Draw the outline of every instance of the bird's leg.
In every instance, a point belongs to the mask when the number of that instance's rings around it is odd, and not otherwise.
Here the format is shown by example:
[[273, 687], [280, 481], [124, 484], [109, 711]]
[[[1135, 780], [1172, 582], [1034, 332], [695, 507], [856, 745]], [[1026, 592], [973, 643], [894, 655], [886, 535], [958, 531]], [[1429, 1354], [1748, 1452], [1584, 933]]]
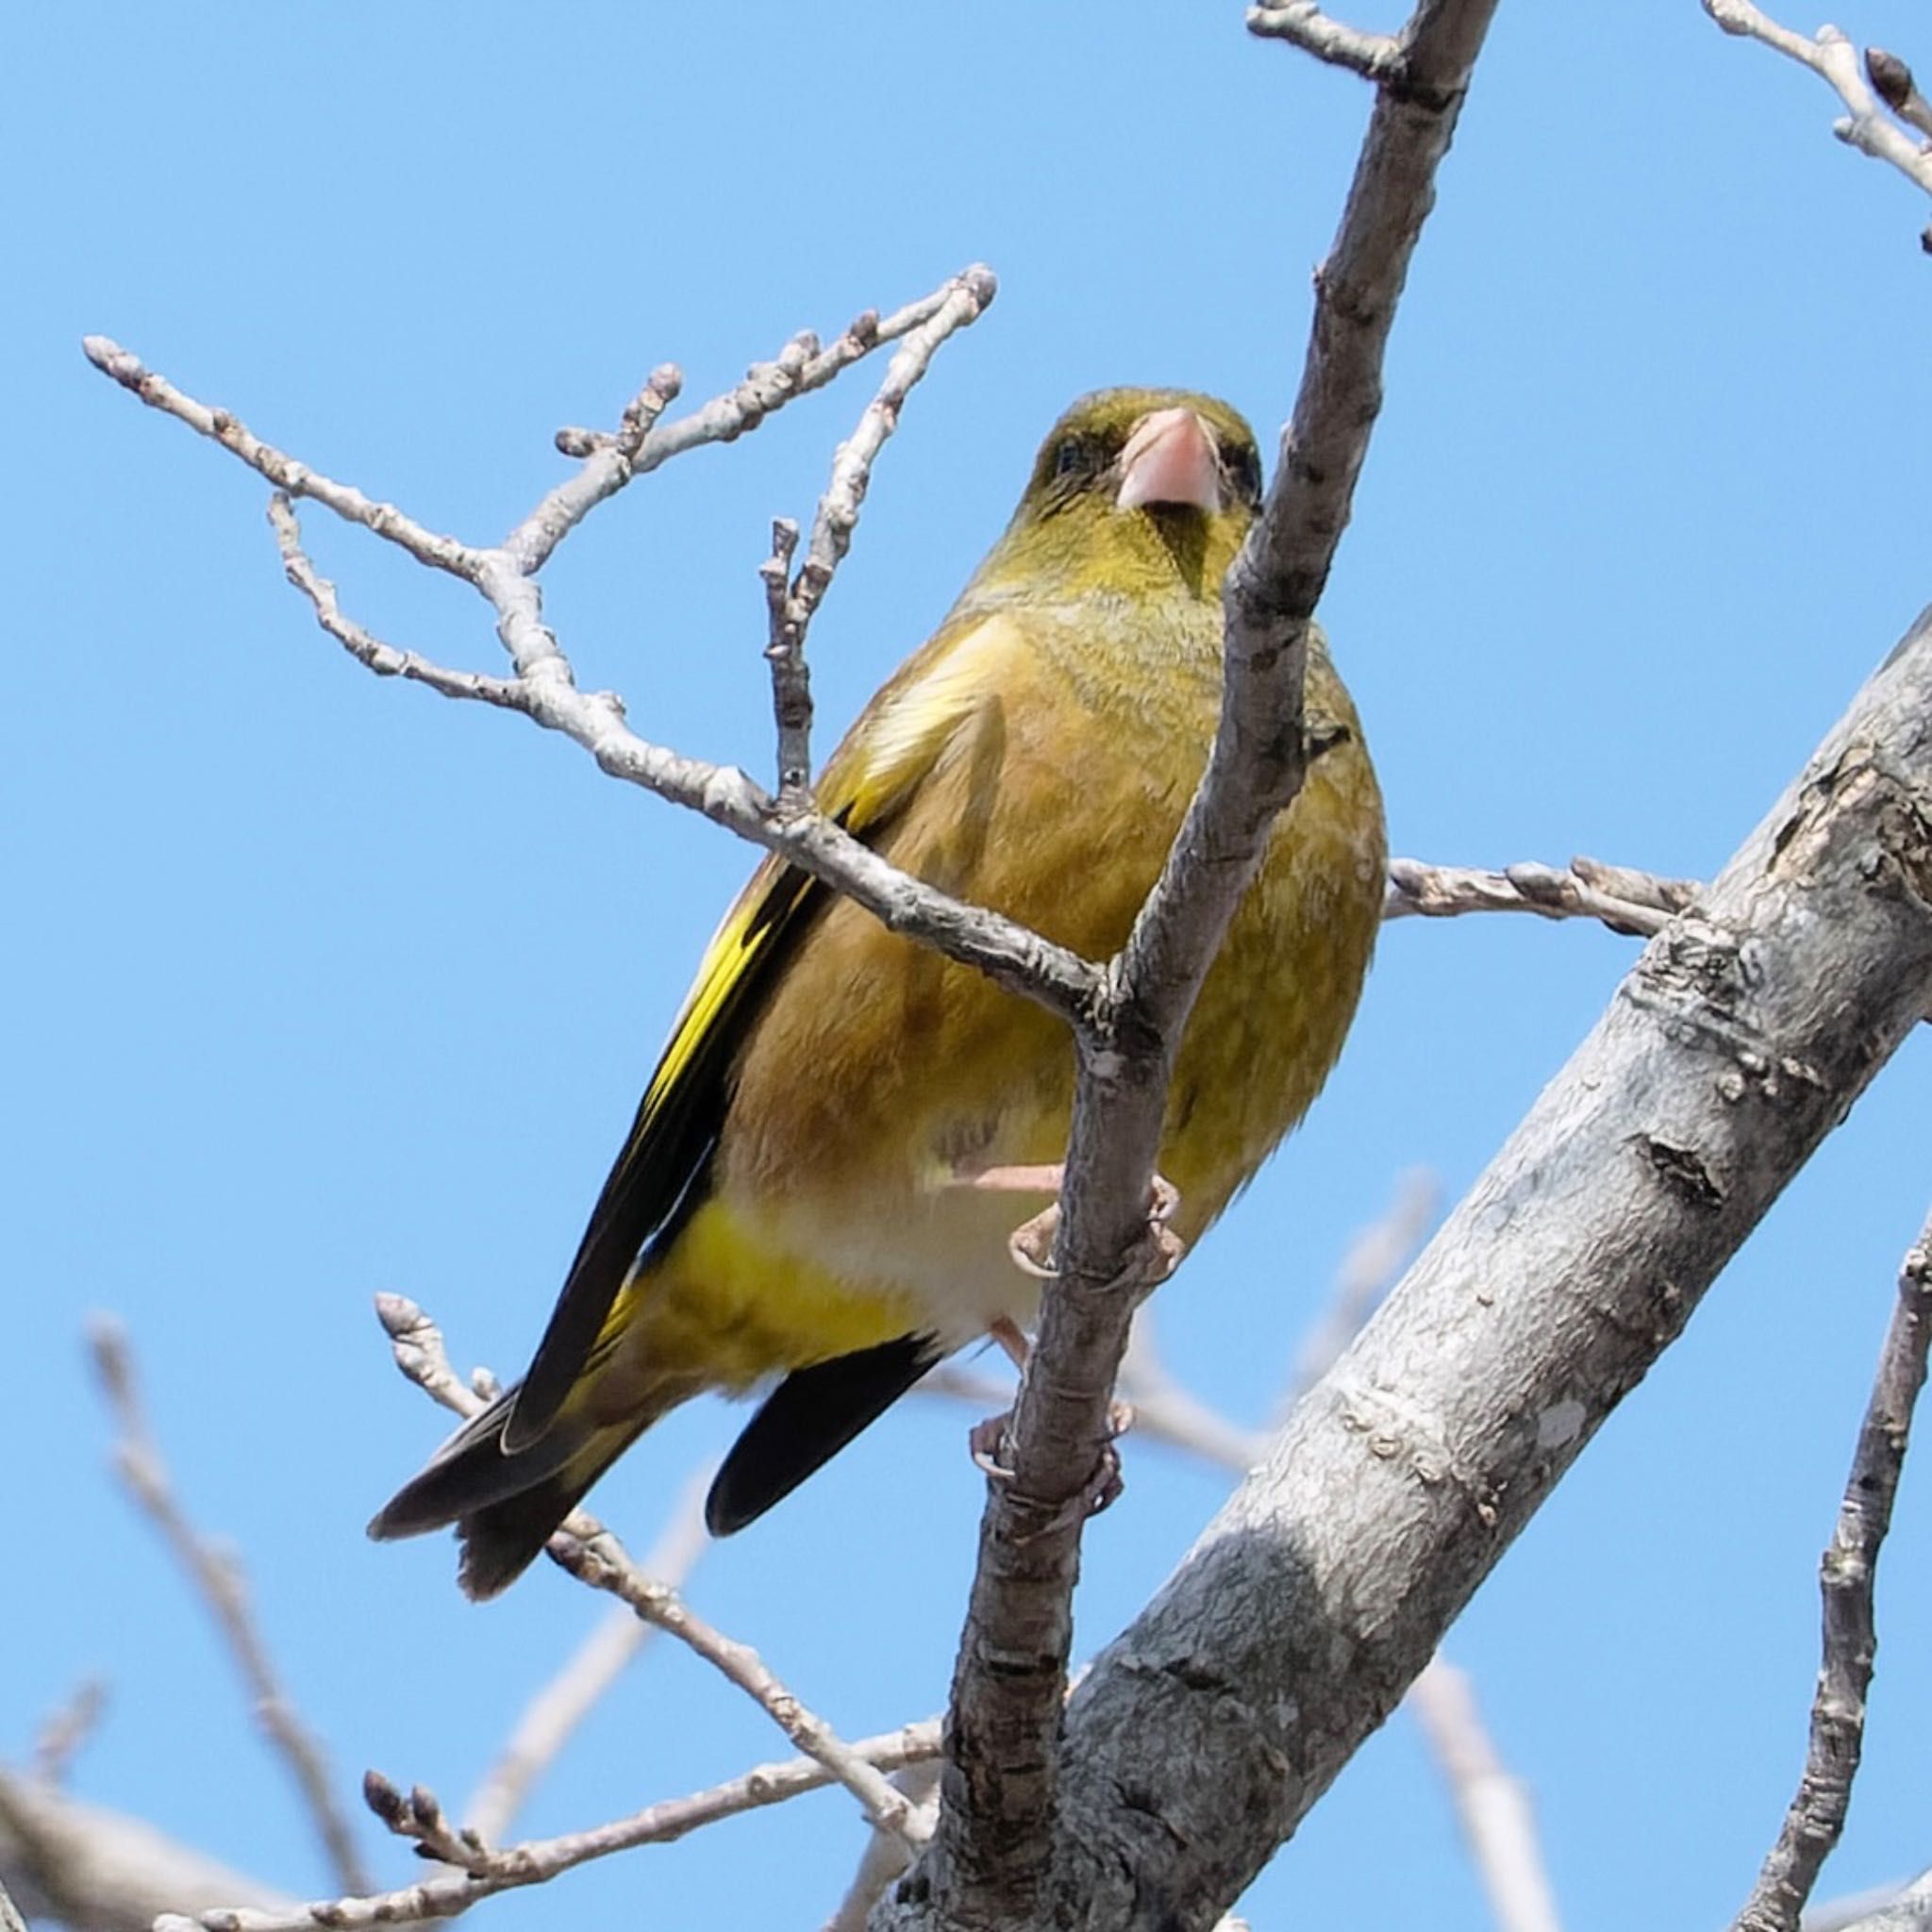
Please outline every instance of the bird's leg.
[[[991, 1480], [1010, 1481], [1013, 1472], [1001, 1459], [1004, 1436], [1014, 1416], [1014, 1409], [1009, 1407], [994, 1415], [983, 1418], [969, 1430], [969, 1449], [974, 1462]], [[1009, 1358], [1017, 1373], [1024, 1376], [1030, 1356], [1030, 1345], [1023, 1330], [1009, 1317], [1000, 1316], [989, 1325], [988, 1335]]]
[[1008, 1357], [1017, 1373], [1024, 1375], [1030, 1359], [1030, 1345], [1024, 1332], [1009, 1318], [1001, 1315], [989, 1325], [989, 1336]]
[[[1062, 1164], [1008, 1165], [953, 1174], [948, 1185], [986, 1191], [1046, 1193], [1057, 1197], [1065, 1177]], [[1133, 1406], [1117, 1398], [1109, 1405], [1108, 1430], [1091, 1486], [1073, 1506], [1087, 1514], [1096, 1514], [1116, 1500], [1124, 1487], [1116, 1441], [1134, 1423]], [[1185, 1244], [1170, 1225], [1181, 1199], [1177, 1188], [1156, 1173], [1149, 1190], [1148, 1228], [1156, 1257], [1150, 1287], [1171, 1274], [1185, 1253]], [[1053, 1279], [1052, 1252], [1058, 1223], [1058, 1198], [1008, 1236], [1009, 1254], [1020, 1270], [1039, 1279]], [[1013, 1472], [1003, 1460], [1005, 1435], [1014, 1413], [1010, 1409], [977, 1423], [968, 1434], [973, 1461], [993, 1481], [1011, 1481]], [[1031, 1357], [1025, 1334], [1008, 1318], [998, 1317], [989, 1325], [989, 1334], [1024, 1375]]]

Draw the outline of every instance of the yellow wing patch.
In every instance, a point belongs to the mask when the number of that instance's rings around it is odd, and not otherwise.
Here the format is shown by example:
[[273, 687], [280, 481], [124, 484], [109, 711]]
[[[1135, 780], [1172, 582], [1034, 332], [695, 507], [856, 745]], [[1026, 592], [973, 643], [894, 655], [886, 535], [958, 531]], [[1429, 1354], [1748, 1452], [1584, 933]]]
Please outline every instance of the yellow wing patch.
[[[996, 661], [1024, 646], [1024, 637], [1009, 618], [995, 615], [952, 640], [943, 629], [874, 701], [827, 764], [819, 791], [821, 810], [861, 841], [880, 831], [939, 761], [961, 726], [998, 687]], [[741, 892], [709, 941], [646, 1091], [619, 1166], [643, 1155], [661, 1108], [689, 1071], [740, 987], [817, 889], [808, 876], [767, 859]]]
[[[825, 890], [808, 875], [769, 858], [753, 875], [711, 939], [604, 1189], [504, 1435], [511, 1450], [541, 1438], [584, 1374], [608, 1356], [635, 1311], [635, 1300], [619, 1292], [643, 1249], [698, 1203], [700, 1184], [723, 1125], [731, 1065], [784, 959]], [[1024, 633], [1008, 617], [948, 624], [879, 691], [828, 762], [818, 789], [822, 810], [869, 843], [899, 814], [972, 715], [1000, 688], [1000, 661], [1024, 646]]]

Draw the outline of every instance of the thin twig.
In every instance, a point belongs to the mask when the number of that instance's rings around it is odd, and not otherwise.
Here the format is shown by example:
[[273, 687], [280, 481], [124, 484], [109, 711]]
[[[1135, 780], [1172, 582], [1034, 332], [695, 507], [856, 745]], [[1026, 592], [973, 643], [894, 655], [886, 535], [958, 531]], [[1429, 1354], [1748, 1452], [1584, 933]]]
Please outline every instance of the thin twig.
[[[658, 1802], [632, 1815], [591, 1829], [481, 1853], [464, 1849], [480, 1869], [452, 1871], [398, 1890], [308, 1905], [286, 1911], [253, 1909], [205, 1912], [192, 1919], [166, 1915], [156, 1923], [155, 1932], [184, 1932], [196, 1924], [208, 1932], [310, 1932], [319, 1925], [332, 1932], [360, 1932], [379, 1924], [418, 1923], [453, 1916], [483, 1898], [511, 1889], [540, 1883], [590, 1860], [647, 1844], [671, 1842], [717, 1821], [791, 1799], [837, 1782], [821, 1761], [803, 1756], [763, 1765], [689, 1796]], [[941, 1722], [933, 1718], [855, 1742], [847, 1748], [881, 1775], [940, 1756]]]
[[524, 709], [518, 680], [455, 671], [382, 641], [341, 611], [334, 582], [322, 576], [303, 547], [299, 524], [290, 496], [279, 490], [271, 495], [268, 513], [289, 582], [311, 602], [320, 626], [369, 670], [381, 676], [399, 676], [450, 698], [483, 702], [509, 709]]
[[[563, 1666], [531, 1699], [499, 1757], [464, 1807], [464, 1824], [487, 1842], [499, 1842], [536, 1784], [560, 1754], [574, 1732], [654, 1635], [654, 1628], [622, 1606], [602, 1618]], [[664, 1528], [641, 1561], [644, 1574], [674, 1589], [681, 1588], [708, 1543], [703, 1525], [703, 1500], [712, 1471], [706, 1467], [688, 1480]]]
[[198, 1535], [176, 1498], [141, 1399], [125, 1328], [114, 1318], [99, 1314], [89, 1321], [89, 1341], [99, 1378], [121, 1432], [114, 1452], [115, 1466], [137, 1503], [156, 1525], [213, 1617], [251, 1696], [258, 1724], [294, 1778], [339, 1881], [346, 1890], [366, 1890], [371, 1883], [344, 1811], [334, 1797], [323, 1748], [301, 1722], [275, 1671], [253, 1614], [238, 1557]]
[[30, 1774], [40, 1782], [52, 1788], [63, 1785], [76, 1755], [96, 1730], [107, 1701], [107, 1681], [96, 1674], [84, 1678], [66, 1701], [48, 1715], [36, 1736], [29, 1763]]
[[691, 1610], [675, 1591], [639, 1573], [607, 1531], [574, 1515], [547, 1545], [552, 1558], [581, 1582], [616, 1597], [644, 1622], [678, 1639], [759, 1705], [799, 1749], [819, 1762], [854, 1794], [876, 1828], [894, 1834], [915, 1849], [923, 1845], [931, 1826], [913, 1804], [780, 1682], [751, 1647], [727, 1637]]
[[[984, 291], [981, 305], [992, 298], [992, 275], [982, 264], [974, 264], [933, 291], [883, 317], [874, 309], [863, 310], [827, 348], [820, 349], [817, 337], [808, 330], [791, 338], [773, 361], [754, 364], [741, 383], [699, 408], [650, 431], [641, 447], [631, 474], [641, 475], [695, 446], [729, 441], [754, 429], [786, 403], [826, 385], [848, 367], [882, 344], [902, 338], [939, 313], [963, 281], [978, 282]], [[557, 432], [558, 448], [567, 456], [586, 456], [621, 441], [606, 432], [569, 427]], [[666, 364], [651, 378], [682, 381], [674, 365]]]
[[808, 668], [804, 654], [804, 625], [795, 611], [790, 570], [801, 537], [797, 524], [787, 517], [773, 520], [773, 552], [758, 573], [765, 587], [769, 635], [765, 654], [769, 664], [777, 742], [777, 794], [781, 801], [803, 802], [808, 792], [811, 774], [809, 741], [813, 712]]
[[1087, 1008], [1102, 978], [1097, 967], [999, 913], [964, 905], [894, 867], [823, 816], [771, 798], [741, 771], [688, 758], [646, 741], [626, 727], [622, 701], [612, 692], [580, 692], [567, 677], [493, 676], [453, 670], [385, 642], [341, 613], [333, 585], [320, 575], [303, 548], [292, 505], [278, 495], [268, 511], [289, 579], [312, 604], [319, 624], [360, 662], [379, 675], [401, 676], [451, 698], [479, 701], [517, 712], [587, 748], [606, 773], [687, 807], [832, 884], [870, 910], [892, 930], [916, 935], [955, 959], [978, 966], [1002, 985], [1067, 1018]]
[[[917, 1808], [782, 1684], [750, 1647], [727, 1637], [692, 1611], [674, 1591], [649, 1577], [628, 1557], [617, 1537], [585, 1510], [575, 1510], [545, 1546], [552, 1560], [588, 1586], [616, 1597], [640, 1620], [678, 1639], [758, 1703], [799, 1749], [825, 1766], [830, 1776], [850, 1790], [875, 1826], [924, 1843]], [[440, 1330], [416, 1304], [397, 1294], [376, 1296], [377, 1315], [390, 1338], [394, 1359], [405, 1375], [443, 1406], [467, 1418], [480, 1408], [483, 1401], [453, 1373]]]
[[[1085, 1009], [1100, 982], [1098, 968], [1000, 915], [969, 908], [905, 874], [794, 799], [771, 799], [741, 772], [681, 757], [629, 731], [617, 695], [578, 691], [572, 666], [543, 618], [536, 574], [585, 514], [633, 477], [700, 443], [734, 440], [795, 396], [821, 386], [883, 341], [908, 336], [856, 442], [875, 450], [938, 343], [985, 312], [998, 287], [991, 272], [976, 264], [888, 318], [863, 313], [828, 350], [808, 334], [794, 337], [773, 363], [756, 365], [740, 387], [668, 425], [658, 418], [680, 382], [670, 364], [657, 371], [629, 407], [616, 436], [571, 432], [565, 445], [584, 455], [578, 474], [551, 491], [497, 547], [475, 548], [430, 530], [261, 441], [231, 414], [191, 398], [105, 336], [84, 339], [89, 359], [143, 401], [214, 440], [272, 482], [285, 500], [270, 507], [286, 571], [326, 631], [370, 669], [425, 684], [441, 694], [511, 708], [586, 748], [606, 773], [700, 812], [846, 892], [894, 930], [913, 935], [1066, 1018]], [[386, 644], [341, 614], [334, 591], [303, 553], [291, 499], [305, 495], [474, 586], [491, 605], [515, 675], [507, 679], [457, 671]], [[857, 502], [835, 488], [825, 518], [827, 556], [848, 538]]]
[[1876, 1649], [1874, 1601], [1876, 1565], [1890, 1517], [1908, 1441], [1913, 1407], [1925, 1379], [1928, 1343], [1932, 1343], [1932, 1214], [1928, 1217], [1901, 1268], [1897, 1293], [1834, 1533], [1822, 1559], [1823, 1659], [1812, 1709], [1805, 1772], [1774, 1845], [1733, 1932], [1793, 1932], [1821, 1870], [1841, 1833], [1861, 1753], [1868, 1694]]
[[[778, 790], [781, 805], [803, 802], [810, 781], [809, 731], [812, 712], [805, 644], [808, 627], [850, 546], [875, 460], [897, 425], [905, 402], [945, 341], [975, 319], [991, 293], [990, 277], [984, 290], [963, 287], [908, 333], [850, 439], [838, 446], [828, 484], [817, 506], [804, 560], [788, 584], [785, 577], [798, 542], [798, 528], [788, 520], [774, 523], [774, 555], [759, 571], [767, 589], [773, 691], [778, 733]], [[869, 313], [852, 325], [867, 341], [877, 341], [879, 321]]]
[[418, 1304], [400, 1294], [378, 1293], [374, 1299], [377, 1318], [390, 1341], [392, 1358], [403, 1375], [440, 1405], [466, 1420], [480, 1411], [488, 1399], [457, 1374], [449, 1359], [445, 1341], [439, 1327]]
[[1397, 1176], [1388, 1208], [1355, 1236], [1341, 1264], [1321, 1315], [1307, 1331], [1296, 1352], [1291, 1378], [1274, 1420], [1278, 1426], [1289, 1407], [1327, 1373], [1405, 1270], [1441, 1209], [1441, 1187], [1438, 1176], [1426, 1168], [1412, 1168]]
[[1698, 882], [1663, 877], [1578, 856], [1565, 871], [1536, 862], [1518, 863], [1500, 871], [1432, 865], [1406, 858], [1391, 858], [1384, 921], [1412, 916], [1445, 917], [1480, 912], [1530, 912], [1549, 919], [1591, 918], [1623, 934], [1649, 937], [1693, 904], [1701, 889]]
[[354, 486], [341, 483], [258, 438], [227, 408], [210, 407], [181, 391], [161, 375], [144, 367], [137, 357], [105, 335], [85, 336], [82, 347], [91, 363], [150, 407], [171, 415], [223, 446], [288, 496], [309, 498], [404, 550], [420, 563], [475, 584], [483, 568], [483, 554], [447, 535], [429, 530], [391, 504], [373, 500]]
[[1541, 1855], [1527, 1790], [1503, 1763], [1480, 1718], [1469, 1674], [1437, 1657], [1410, 1687], [1407, 1697], [1448, 1784], [1498, 1932], [1560, 1932], [1560, 1920]]
[[1402, 45], [1394, 36], [1355, 29], [1324, 13], [1314, 0], [1277, 0], [1277, 4], [1250, 5], [1245, 23], [1249, 31], [1257, 37], [1281, 39], [1325, 62], [1345, 67], [1369, 79], [1379, 80], [1398, 70]]
[[[1890, 119], [1863, 71], [1852, 42], [1834, 25], [1822, 26], [1814, 40], [1782, 26], [1749, 0], [1703, 0], [1705, 10], [1724, 32], [1758, 42], [1810, 69], [1833, 88], [1849, 112], [1833, 125], [1836, 137], [1870, 157], [1888, 162], [1927, 193], [1932, 195], [1932, 153]], [[1905, 71], [1906, 90], [1910, 91], [1909, 70]], [[1926, 245], [1932, 248], [1932, 230], [1927, 230]]]

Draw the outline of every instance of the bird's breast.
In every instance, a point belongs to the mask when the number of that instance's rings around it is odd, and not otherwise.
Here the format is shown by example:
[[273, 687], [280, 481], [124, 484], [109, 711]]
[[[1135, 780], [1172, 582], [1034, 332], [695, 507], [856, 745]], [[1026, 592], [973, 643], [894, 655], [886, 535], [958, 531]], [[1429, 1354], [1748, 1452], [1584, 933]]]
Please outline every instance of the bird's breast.
[[[1029, 1321], [1038, 1289], [1009, 1259], [1006, 1236], [1047, 1200], [958, 1187], [963, 1174], [1059, 1161], [1067, 1144], [1073, 1092], [1072, 1042], [1056, 1018], [838, 901], [821, 912], [747, 1039], [714, 1169], [714, 1191], [761, 1248], [902, 1317], [908, 1303], [951, 1341], [980, 1333], [995, 1315]], [[974, 903], [993, 907], [1096, 960], [1116, 952], [1160, 868], [1205, 761], [1214, 701], [1194, 669], [1150, 701], [1099, 720], [1052, 653], [1041, 654], [966, 721], [880, 848], [898, 865]], [[1182, 1192], [1178, 1231], [1195, 1239], [1307, 1107], [1332, 1066], [1354, 1009], [1379, 916], [1384, 864], [1380, 800], [1348, 701], [1324, 662], [1311, 675], [1310, 706], [1343, 713], [1342, 732], [1276, 827], [1260, 874], [1239, 908], [1177, 1053], [1161, 1167]]]

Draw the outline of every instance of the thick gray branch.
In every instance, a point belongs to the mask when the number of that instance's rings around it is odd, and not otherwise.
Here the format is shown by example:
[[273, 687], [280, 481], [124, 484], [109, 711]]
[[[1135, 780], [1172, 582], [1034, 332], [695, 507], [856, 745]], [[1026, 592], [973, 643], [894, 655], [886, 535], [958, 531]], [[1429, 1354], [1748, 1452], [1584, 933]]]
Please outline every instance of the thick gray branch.
[[1932, 1872], [1927, 1872], [1902, 1890], [1890, 1891], [1880, 1897], [1867, 1896], [1859, 1900], [1835, 1902], [1807, 1912], [1802, 1922], [1803, 1932], [1932, 1932]]
[[1241, 1486], [1149, 1608], [1101, 1657], [1069, 1706], [1060, 1755], [1065, 1845], [1052, 1901], [1059, 1928], [1205, 1927], [1240, 1892], [1426, 1662], [1445, 1629], [1602, 1421], [1677, 1334], [1713, 1276], [1923, 1014], [1932, 992], [1932, 612], [1925, 613], [1701, 903], [1651, 942], [1595, 1028], [1352, 1348], [1295, 1410], [1265, 1466]]

